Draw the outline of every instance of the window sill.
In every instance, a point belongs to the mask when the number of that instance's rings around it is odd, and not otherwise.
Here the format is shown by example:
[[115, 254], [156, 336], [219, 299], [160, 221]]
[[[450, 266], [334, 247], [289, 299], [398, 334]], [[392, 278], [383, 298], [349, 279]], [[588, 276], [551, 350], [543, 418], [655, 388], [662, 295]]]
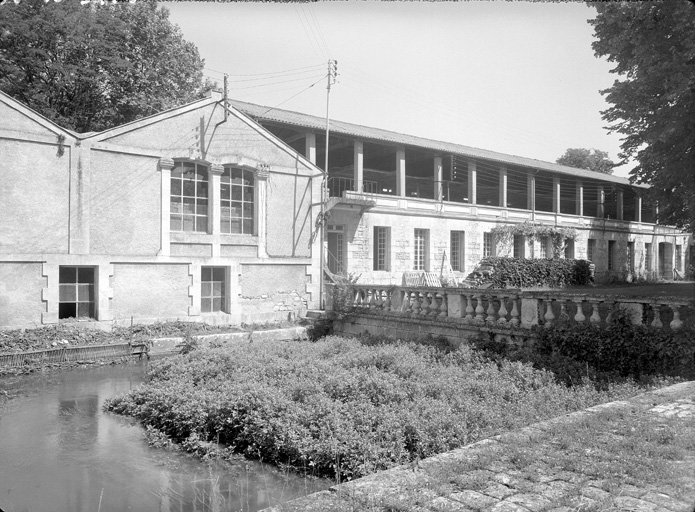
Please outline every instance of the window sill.
[[[175, 243], [204, 244], [214, 244], [215, 236], [209, 233], [193, 232], [170, 232], [170, 242]], [[258, 236], [243, 234], [219, 234], [219, 243], [226, 245], [244, 245], [257, 246], [259, 242]]]

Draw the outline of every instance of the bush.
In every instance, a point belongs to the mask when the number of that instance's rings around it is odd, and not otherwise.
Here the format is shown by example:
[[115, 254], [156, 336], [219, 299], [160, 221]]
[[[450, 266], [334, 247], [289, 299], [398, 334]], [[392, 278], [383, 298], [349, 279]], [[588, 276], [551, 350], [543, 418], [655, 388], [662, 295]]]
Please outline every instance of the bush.
[[600, 372], [611, 372], [624, 377], [640, 378], [645, 375], [661, 374], [693, 378], [695, 373], [695, 330], [692, 326], [674, 330], [632, 324], [629, 314], [619, 309], [611, 314], [610, 324], [605, 328], [589, 324], [573, 325], [560, 324], [549, 329], [541, 328], [537, 329], [538, 339], [537, 343], [538, 351], [542, 353], [556, 352], [560, 354], [586, 363]]
[[269, 344], [240, 344], [218, 349], [202, 349], [153, 363], [146, 384], [105, 404], [107, 410], [136, 417], [147, 427], [157, 429], [189, 451], [208, 454], [210, 443], [225, 443], [229, 454], [235, 453], [327, 477], [350, 479], [462, 446], [504, 431], [596, 404], [637, 394], [637, 386], [626, 384], [599, 391], [588, 385], [571, 388], [558, 384], [550, 372], [535, 370], [531, 365], [509, 361], [491, 362], [467, 348], [447, 352], [427, 345], [374, 342], [367, 346], [355, 339], [328, 337], [322, 343], [292, 342]]
[[518, 346], [495, 340], [489, 333], [483, 333], [474, 343], [475, 348], [493, 361], [510, 360], [533, 364], [534, 368], [547, 370], [553, 373], [558, 381], [569, 386], [591, 382], [599, 389], [605, 389], [609, 383], [634, 379], [646, 381], [657, 380], [665, 376], [688, 378], [695, 378], [695, 346], [692, 342], [695, 337], [695, 328], [689, 327], [675, 331], [643, 325], [633, 325], [628, 314], [619, 309], [612, 313], [610, 323], [607, 328], [589, 324], [557, 324], [549, 328], [537, 327], [534, 331], [537, 338], [533, 345]]
[[531, 259], [495, 257], [483, 259], [481, 263], [491, 266], [495, 269], [490, 275], [489, 280], [495, 288], [524, 288], [541, 286], [554, 288], [577, 285], [585, 285], [591, 283], [591, 262], [586, 260], [566, 259]]

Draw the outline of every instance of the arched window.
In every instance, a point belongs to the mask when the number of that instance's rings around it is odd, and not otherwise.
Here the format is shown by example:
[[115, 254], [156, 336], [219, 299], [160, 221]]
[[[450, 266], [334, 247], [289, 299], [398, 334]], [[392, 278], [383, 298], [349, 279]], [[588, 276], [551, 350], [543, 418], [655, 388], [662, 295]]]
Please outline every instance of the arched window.
[[170, 227], [171, 231], [186, 231], [207, 232], [208, 226], [208, 178], [207, 165], [185, 161], [177, 161], [171, 172], [171, 188]]
[[221, 233], [244, 234], [254, 235], [254, 220], [255, 216], [254, 203], [254, 172], [231, 166], [225, 166], [220, 179], [221, 223]]

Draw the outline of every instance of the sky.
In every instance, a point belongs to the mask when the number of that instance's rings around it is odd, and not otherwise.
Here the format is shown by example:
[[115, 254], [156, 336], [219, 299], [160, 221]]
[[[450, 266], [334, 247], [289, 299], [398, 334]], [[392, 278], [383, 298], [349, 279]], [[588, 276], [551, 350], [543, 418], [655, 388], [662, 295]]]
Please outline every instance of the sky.
[[[195, 43], [205, 63], [205, 76], [222, 83], [223, 72], [229, 74], [229, 95], [235, 99], [325, 117], [327, 105], [326, 74], [329, 59], [337, 60], [338, 77], [330, 89], [329, 116], [333, 119], [540, 160], [553, 162], [569, 148], [594, 148], [608, 152], [611, 159], [618, 162], [620, 135], [607, 132], [600, 112], [609, 107], [599, 91], [611, 86], [617, 76], [610, 73], [613, 65], [592, 53], [593, 29], [587, 21], [595, 16], [595, 10], [581, 2], [519, 2], [497, 1], [463, 2], [385, 2], [348, 0], [301, 3], [245, 2], [164, 2], [172, 21], [181, 27], [185, 39]], [[615, 169], [614, 175], [627, 177], [631, 163]]]

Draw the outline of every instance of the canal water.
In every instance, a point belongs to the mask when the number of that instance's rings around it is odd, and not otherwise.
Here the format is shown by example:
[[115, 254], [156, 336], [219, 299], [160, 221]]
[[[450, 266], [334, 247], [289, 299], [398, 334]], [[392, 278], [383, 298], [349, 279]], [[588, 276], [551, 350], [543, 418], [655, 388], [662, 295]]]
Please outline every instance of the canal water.
[[282, 472], [270, 466], [255, 462], [228, 463], [206, 462], [183, 453], [148, 447], [142, 428], [133, 420], [101, 411], [105, 399], [121, 394], [139, 385], [143, 380], [147, 363], [117, 365], [16, 377], [0, 377], [0, 509], [5, 512], [95, 512], [148, 511], [171, 512], [201, 511], [255, 511], [324, 489], [330, 485], [326, 480], [314, 480]]

